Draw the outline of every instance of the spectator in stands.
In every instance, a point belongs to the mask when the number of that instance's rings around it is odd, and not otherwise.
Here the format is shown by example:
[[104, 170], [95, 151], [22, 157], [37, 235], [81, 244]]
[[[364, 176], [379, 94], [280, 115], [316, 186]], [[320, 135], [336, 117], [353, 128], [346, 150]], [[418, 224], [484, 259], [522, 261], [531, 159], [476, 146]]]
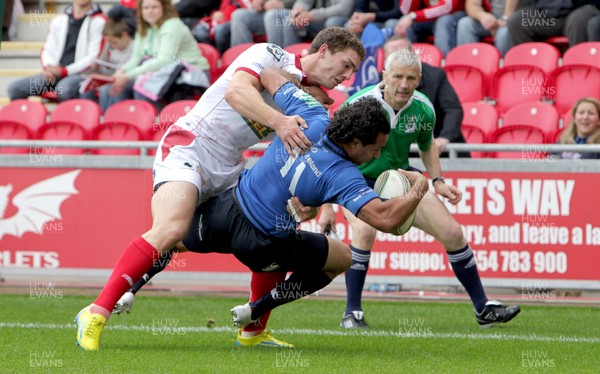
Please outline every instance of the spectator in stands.
[[175, 6], [177, 12], [182, 21], [191, 29], [199, 21], [203, 18], [209, 16], [211, 12], [219, 8], [221, 0], [180, 0]]
[[399, 1], [389, 2], [390, 1], [376, 0], [371, 1], [365, 0], [357, 0], [354, 11], [350, 18], [344, 17], [332, 17], [337, 19], [332, 21], [332, 23], [345, 27], [358, 35], [362, 33], [365, 26], [369, 23], [375, 22], [379, 28], [386, 28], [393, 29], [398, 20], [401, 16]]
[[[422, 74], [421, 79], [416, 89], [427, 96], [433, 105], [435, 110], [436, 120], [435, 127], [433, 132], [434, 142], [440, 155], [445, 154], [447, 157], [446, 146], [450, 143], [466, 143], [461, 131], [461, 126], [463, 118], [463, 112], [462, 107], [457, 95], [449, 81], [445, 72], [442, 68], [434, 67], [422, 61]], [[402, 49], [408, 49], [412, 50], [412, 43], [406, 38], [396, 36], [389, 39], [383, 46], [385, 58], [395, 51]], [[469, 153], [460, 153], [460, 157], [470, 157]]]
[[[578, 100], [572, 110], [572, 119], [570, 124], [562, 133], [559, 142], [561, 144], [600, 144], [600, 100], [590, 97]], [[565, 159], [600, 159], [600, 153], [562, 152], [559, 157]]]
[[129, 34], [133, 37], [135, 34], [137, 26], [136, 16], [136, 12], [137, 0], [121, 0], [119, 4], [113, 5], [107, 13], [107, 17], [115, 19], [122, 19], [127, 25]]
[[219, 52], [222, 54], [230, 47], [231, 33], [231, 17], [233, 12], [238, 9], [252, 9], [252, 0], [222, 0], [219, 9], [212, 12], [210, 16], [204, 18], [193, 27], [192, 32], [197, 41], [203, 43], [211, 44], [215, 45]]
[[[587, 1], [573, 1], [574, 6], [578, 6], [568, 17], [568, 21], [565, 26], [565, 35], [568, 37], [570, 46], [587, 41], [599, 40], [598, 35], [600, 32], [600, 0], [589, 0]], [[594, 17], [598, 19], [597, 21], [592, 21]]]
[[[254, 36], [266, 36], [265, 21], [265, 17], [267, 13], [279, 11], [283, 9], [291, 9], [295, 0], [252, 0], [253, 7], [246, 9], [239, 9], [233, 12], [231, 23], [231, 46], [235, 46], [241, 44], [254, 42]], [[267, 18], [272, 19], [273, 15]]]
[[65, 13], [57, 16], [52, 21], [41, 52], [42, 74], [17, 80], [11, 83], [8, 89], [10, 100], [22, 99], [32, 96], [40, 96], [44, 94], [54, 92], [60, 102], [79, 97], [79, 85], [83, 78], [81, 73], [91, 68], [92, 64], [102, 49], [102, 32], [106, 19], [99, 6], [90, 0], [74, 0], [72, 5], [66, 8]]
[[[126, 20], [110, 17], [106, 23], [103, 30], [103, 36], [106, 43], [101, 54], [93, 66], [95, 72], [104, 75], [112, 75], [119, 68], [131, 58], [133, 50], [133, 40], [130, 31], [130, 26]], [[80, 98], [92, 100], [96, 101], [97, 95], [97, 89], [92, 89], [80, 94]]]
[[483, 0], [466, 0], [466, 9], [467, 17], [464, 17], [459, 20], [457, 30], [457, 45], [479, 42], [484, 37], [493, 36], [495, 45], [500, 52], [502, 56], [509, 50], [511, 46], [508, 34], [507, 22], [508, 18], [514, 11], [517, 5], [517, 0], [501, 0], [497, 1]]
[[543, 41], [551, 37], [564, 35], [568, 38], [570, 46], [588, 40], [587, 35], [588, 24], [591, 18], [598, 13], [594, 12], [600, 4], [598, 0], [587, 1], [581, 0], [535, 0], [533, 6], [526, 6], [513, 13], [508, 20], [508, 25], [509, 35], [512, 45], [516, 45], [528, 42], [539, 41]]
[[[105, 85], [100, 88], [100, 105], [104, 111], [113, 104], [120, 101], [133, 98], [147, 101], [153, 104], [160, 110], [162, 105], [162, 97], [149, 97], [146, 93], [142, 94], [138, 92], [142, 81], [146, 82], [163, 77], [170, 79], [169, 72], [182, 62], [199, 70], [205, 71], [209, 69], [208, 63], [198, 50], [197, 43], [189, 30], [178, 17], [175, 9], [169, 0], [141, 0], [137, 6], [137, 31], [133, 47], [133, 55], [122, 67], [113, 74], [115, 81], [112, 85]], [[134, 85], [138, 77], [140, 79], [134, 92]], [[209, 77], [205, 73], [207, 81]]]
[[266, 13], [264, 22], [267, 36], [267, 42], [275, 44], [284, 48], [290, 45], [306, 41], [306, 37], [310, 40], [315, 37], [317, 33], [325, 28], [333, 26], [340, 26], [335, 23], [341, 17], [349, 17], [354, 7], [354, 0], [341, 0], [319, 1], [299, 0], [294, 3], [292, 10], [286, 10]]
[[14, 4], [14, 0], [5, 0], [5, 6], [3, 15], [2, 34], [1, 39], [2, 41], [6, 41], [10, 40], [9, 33], [10, 26], [11, 26], [13, 11]]
[[433, 33], [434, 37], [434, 43], [442, 52], [444, 56], [453, 48], [456, 46], [456, 39], [457, 25], [459, 20], [467, 14], [464, 11], [464, 0], [440, 0], [439, 2], [430, 0], [417, 1], [409, 0], [400, 0], [400, 9], [403, 15], [399, 20], [394, 29], [394, 34], [400, 36], [406, 37], [413, 42], [417, 42], [427, 36]]
[[593, 17], [588, 21], [587, 25], [588, 41], [600, 41], [600, 14]]

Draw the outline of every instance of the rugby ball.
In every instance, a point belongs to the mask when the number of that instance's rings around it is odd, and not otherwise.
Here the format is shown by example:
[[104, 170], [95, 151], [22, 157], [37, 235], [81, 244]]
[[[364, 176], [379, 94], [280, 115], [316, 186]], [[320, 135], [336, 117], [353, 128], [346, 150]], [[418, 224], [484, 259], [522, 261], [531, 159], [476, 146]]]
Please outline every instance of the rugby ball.
[[[380, 175], [377, 179], [373, 190], [383, 199], [390, 199], [396, 197], [405, 195], [409, 191], [412, 186], [411, 183], [406, 176], [396, 170], [387, 170]], [[414, 221], [416, 214], [416, 209], [402, 225], [394, 229], [391, 233], [394, 235], [402, 235], [409, 231]]]

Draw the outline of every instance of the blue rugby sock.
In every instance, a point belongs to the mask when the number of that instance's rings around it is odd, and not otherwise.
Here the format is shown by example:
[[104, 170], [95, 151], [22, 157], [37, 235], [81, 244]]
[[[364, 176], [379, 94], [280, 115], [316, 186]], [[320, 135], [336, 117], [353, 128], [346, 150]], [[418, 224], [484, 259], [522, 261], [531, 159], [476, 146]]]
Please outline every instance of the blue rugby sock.
[[361, 298], [362, 300], [362, 293], [368, 269], [371, 252], [355, 248], [351, 244], [350, 248], [352, 253], [352, 266], [345, 273], [345, 277], [347, 293], [347, 304], [344, 316], [345, 315], [349, 315], [353, 311], [362, 311]]
[[487, 298], [479, 276], [474, 255], [468, 243], [464, 248], [454, 252], [447, 252], [447, 254], [453, 270], [457, 278], [466, 290], [470, 297], [477, 313], [479, 313], [483, 310], [488, 299]]

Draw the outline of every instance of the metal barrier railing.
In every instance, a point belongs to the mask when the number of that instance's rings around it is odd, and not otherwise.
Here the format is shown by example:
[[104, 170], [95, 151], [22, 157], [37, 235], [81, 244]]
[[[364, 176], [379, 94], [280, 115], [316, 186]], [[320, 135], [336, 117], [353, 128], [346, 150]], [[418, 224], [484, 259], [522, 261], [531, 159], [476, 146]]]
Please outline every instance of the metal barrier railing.
[[[461, 152], [479, 151], [482, 152], [496, 152], [503, 151], [512, 152], [551, 153], [568, 152], [591, 153], [600, 153], [600, 144], [581, 145], [577, 144], [569, 145], [555, 144], [474, 144], [451, 143], [447, 145], [447, 150], [450, 158], [457, 158], [457, 154]], [[140, 149], [140, 156], [148, 156], [148, 150], [154, 149], [158, 146], [158, 142], [148, 141], [125, 142], [119, 141], [59, 141], [31, 140], [0, 140], [0, 148], [5, 147], [29, 148], [35, 151], [42, 150], [54, 147], [59, 148], [69, 148], [98, 149], [108, 148], [121, 149]], [[257, 151], [264, 150], [268, 147], [269, 143], [259, 143], [249, 149]], [[411, 144], [411, 152], [417, 152], [419, 147], [415, 144]]]

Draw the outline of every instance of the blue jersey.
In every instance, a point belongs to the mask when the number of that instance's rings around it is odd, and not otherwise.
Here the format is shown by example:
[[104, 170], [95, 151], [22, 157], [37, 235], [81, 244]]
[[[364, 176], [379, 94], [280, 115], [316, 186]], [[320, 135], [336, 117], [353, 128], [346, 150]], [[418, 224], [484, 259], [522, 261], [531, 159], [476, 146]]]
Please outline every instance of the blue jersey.
[[293, 157], [286, 152], [282, 141], [277, 137], [252, 169], [244, 172], [241, 177], [236, 192], [241, 208], [255, 227], [265, 234], [277, 237], [286, 237], [295, 231], [297, 224], [286, 209], [288, 199], [296, 195], [305, 206], [319, 206], [325, 203], [336, 203], [345, 207], [355, 215], [366, 203], [379, 196], [367, 184], [357, 167], [348, 159], [347, 154], [324, 134], [329, 121], [328, 113], [314, 98], [290, 83], [286, 83], [277, 92], [274, 97], [276, 103], [285, 110], [286, 115], [299, 115], [306, 121], [309, 127], [304, 132], [313, 145], [306, 154]]

